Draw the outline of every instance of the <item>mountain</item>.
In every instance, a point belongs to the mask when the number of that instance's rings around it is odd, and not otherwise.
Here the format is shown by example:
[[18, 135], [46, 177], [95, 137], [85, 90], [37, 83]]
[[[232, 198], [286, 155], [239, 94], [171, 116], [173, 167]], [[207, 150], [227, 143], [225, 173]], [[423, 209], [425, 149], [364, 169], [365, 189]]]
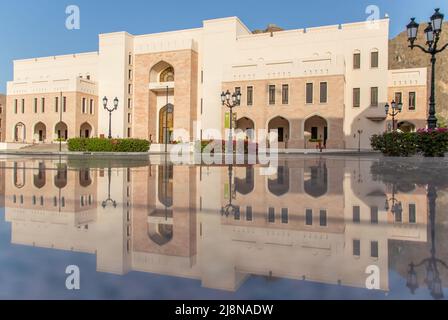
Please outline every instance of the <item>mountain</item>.
[[[400, 69], [407, 68], [428, 67], [428, 96], [429, 94], [431, 70], [430, 55], [423, 52], [419, 49], [415, 48], [412, 50], [408, 47], [407, 32], [405, 31], [389, 41], [389, 69]], [[448, 119], [448, 48], [445, 51], [437, 55], [436, 76], [436, 104], [438, 114], [445, 119]], [[418, 40], [415, 42], [425, 47], [426, 37], [424, 33], [426, 26], [425, 24], [421, 24], [419, 30]], [[448, 42], [448, 22], [445, 22], [439, 46], [443, 45]]]

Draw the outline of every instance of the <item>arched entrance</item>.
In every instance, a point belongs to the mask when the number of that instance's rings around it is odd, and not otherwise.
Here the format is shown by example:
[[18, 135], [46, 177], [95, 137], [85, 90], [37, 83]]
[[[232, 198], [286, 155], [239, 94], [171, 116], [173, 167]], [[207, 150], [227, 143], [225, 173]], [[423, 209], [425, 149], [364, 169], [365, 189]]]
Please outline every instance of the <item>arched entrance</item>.
[[247, 136], [251, 141], [254, 137], [254, 133], [255, 127], [254, 121], [246, 117], [243, 117], [236, 122], [236, 129], [239, 130], [243, 131], [246, 137]]
[[316, 143], [320, 142], [323, 147], [326, 147], [328, 139], [328, 124], [326, 120], [321, 117], [316, 115], [311, 117], [306, 120], [304, 125], [304, 129], [305, 149], [310, 148], [316, 148]]
[[168, 63], [164, 61], [160, 61], [150, 69], [150, 82], [153, 83], [161, 83], [174, 82], [175, 80], [175, 72], [173, 66]]
[[279, 148], [287, 148], [288, 141], [290, 137], [290, 126], [289, 121], [282, 117], [279, 116], [274, 118], [269, 122], [268, 126], [268, 130], [270, 133], [276, 131], [278, 132], [278, 144]]
[[85, 122], [80, 127], [80, 137], [83, 138], [90, 138], [92, 135], [92, 127], [89, 123]]
[[397, 127], [399, 131], [403, 132], [404, 133], [411, 133], [416, 131], [416, 129], [415, 125], [410, 122], [406, 121], [401, 121], [403, 122], [399, 122]]
[[23, 123], [19, 123], [15, 125], [14, 130], [14, 141], [17, 142], [25, 142], [26, 136], [26, 127]]
[[68, 140], [68, 128], [65, 122], [59, 122], [55, 127], [55, 135], [56, 139]]
[[36, 141], [40, 143], [44, 143], [46, 139], [46, 126], [44, 123], [40, 122], [38, 122], [34, 127], [34, 141]]
[[171, 104], [166, 104], [159, 112], [159, 143], [162, 144], [168, 143], [172, 143], [172, 136], [174, 128], [174, 106]]

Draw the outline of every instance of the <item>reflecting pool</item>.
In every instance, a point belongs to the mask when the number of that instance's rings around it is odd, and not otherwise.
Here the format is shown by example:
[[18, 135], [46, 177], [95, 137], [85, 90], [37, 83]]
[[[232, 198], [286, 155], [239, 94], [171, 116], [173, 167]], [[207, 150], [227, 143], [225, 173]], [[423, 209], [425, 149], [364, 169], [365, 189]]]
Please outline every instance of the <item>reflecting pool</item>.
[[[262, 175], [262, 166], [226, 166], [176, 165], [160, 157], [125, 160], [113, 159], [49, 158], [45, 159], [13, 157], [0, 159], [0, 298], [7, 299], [444, 299], [448, 293], [448, 160], [390, 159], [362, 157], [290, 157], [281, 158], [275, 174], [268, 176]], [[80, 290], [67, 290], [67, 266], [78, 266], [80, 273]]]

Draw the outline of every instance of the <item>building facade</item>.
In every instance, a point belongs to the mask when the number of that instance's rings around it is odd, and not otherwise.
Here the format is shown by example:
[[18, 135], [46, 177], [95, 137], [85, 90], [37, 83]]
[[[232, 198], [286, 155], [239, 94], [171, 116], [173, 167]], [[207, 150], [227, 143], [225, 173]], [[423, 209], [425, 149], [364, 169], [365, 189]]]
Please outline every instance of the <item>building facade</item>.
[[0, 142], [3, 142], [5, 139], [5, 134], [6, 116], [6, 109], [7, 111], [6, 104], [6, 96], [1, 94], [0, 95]]
[[408, 104], [400, 117], [398, 126], [403, 130], [414, 130], [425, 126], [427, 111], [426, 69], [388, 70], [389, 19], [286, 31], [274, 28], [261, 32], [252, 32], [236, 17], [203, 21], [202, 28], [136, 36], [123, 32], [99, 35], [99, 52], [14, 61], [14, 80], [8, 83], [8, 125], [5, 139], [10, 142], [39, 143], [79, 136], [107, 136], [109, 128], [108, 112], [102, 108], [102, 99], [105, 95], [111, 102], [116, 96], [120, 101], [118, 110], [113, 113], [111, 134], [115, 137], [129, 137], [149, 139], [154, 145], [169, 142], [189, 142], [223, 137], [226, 126], [227, 111], [221, 106], [220, 95], [223, 90], [242, 92], [242, 103], [235, 111], [234, 128], [277, 131], [280, 148], [315, 148], [318, 140], [328, 148], [370, 148], [370, 137], [389, 128], [383, 106], [397, 96]]

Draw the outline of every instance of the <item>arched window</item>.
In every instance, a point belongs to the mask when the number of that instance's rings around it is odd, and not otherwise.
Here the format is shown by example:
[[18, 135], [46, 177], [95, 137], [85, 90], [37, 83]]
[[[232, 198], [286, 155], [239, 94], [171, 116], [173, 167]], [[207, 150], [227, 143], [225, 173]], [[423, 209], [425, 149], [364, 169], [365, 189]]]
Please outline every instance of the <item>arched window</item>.
[[161, 72], [160, 77], [160, 81], [161, 83], [168, 82], [174, 82], [175, 78], [174, 69], [173, 67], [169, 67], [167, 68]]

